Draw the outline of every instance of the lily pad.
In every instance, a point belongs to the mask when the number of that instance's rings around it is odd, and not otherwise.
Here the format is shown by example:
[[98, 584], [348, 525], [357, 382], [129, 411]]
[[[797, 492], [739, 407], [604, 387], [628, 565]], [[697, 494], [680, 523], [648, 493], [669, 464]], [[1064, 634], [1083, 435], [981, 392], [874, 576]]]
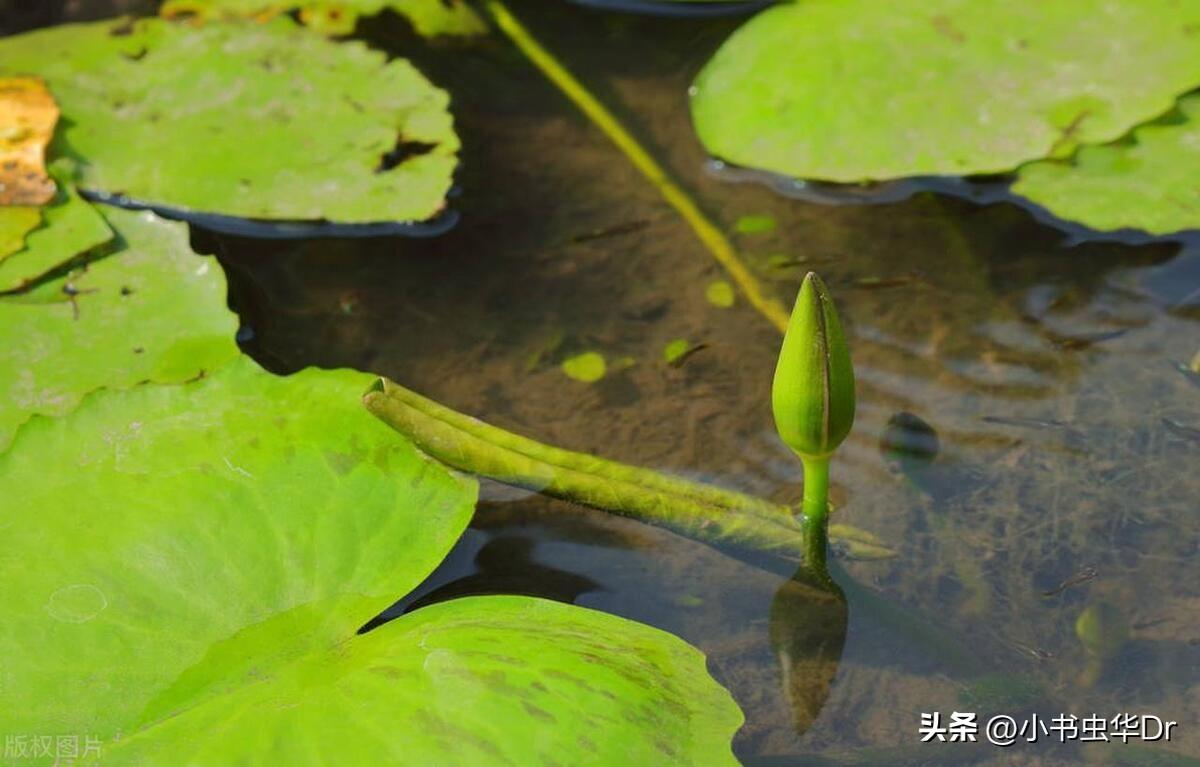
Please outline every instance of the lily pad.
[[[189, 248], [186, 225], [162, 220], [150, 213], [111, 209], [107, 213], [125, 245], [123, 251], [96, 262], [69, 283], [76, 294], [70, 301], [27, 303], [0, 298], [0, 451], [4, 451], [17, 427], [33, 414], [61, 415], [73, 409], [84, 395], [100, 387], [128, 387], [143, 381], [182, 382], [212, 371], [236, 357], [236, 318], [226, 307], [226, 279], [213, 258], [196, 256]], [[53, 233], [50, 227], [31, 236], [31, 248], [35, 236]], [[17, 262], [23, 253], [8, 259]]]
[[78, 161], [78, 185], [86, 190], [122, 195], [144, 204], [257, 219], [322, 220], [343, 223], [426, 220], [442, 210], [460, 146], [447, 108], [448, 98], [404, 59], [391, 59], [359, 42], [333, 42], [281, 16], [266, 23], [234, 22], [198, 26], [153, 19], [58, 26], [0, 40], [0, 73], [38, 74], [48, 83], [65, 117], [54, 147]]
[[185, 385], [96, 392], [64, 419], [33, 419], [0, 461], [0, 521], [7, 543], [0, 560], [4, 684], [0, 688], [0, 732], [90, 732], [100, 744], [93, 764], [393, 764], [674, 763], [735, 764], [728, 744], [742, 717], [728, 694], [706, 675], [702, 654], [667, 634], [613, 616], [526, 597], [474, 597], [423, 608], [361, 636], [357, 629], [423, 579], [450, 549], [472, 515], [475, 481], [449, 474], [361, 408], [357, 398], [371, 378], [348, 371], [307, 371], [285, 378], [271, 376], [244, 357], [210, 377]]
[[1178, 107], [1183, 118], [1181, 122], [1148, 125], [1137, 129], [1130, 140], [1109, 145], [1084, 147], [1069, 161], [1044, 161], [1028, 164], [1020, 169], [1012, 191], [1044, 207], [1057, 216], [1103, 232], [1131, 228], [1158, 235], [1200, 228], [1200, 193], [1195, 180], [1200, 177], [1200, 96], [1189, 96], [1179, 100]]
[[409, 19], [417, 33], [426, 37], [446, 35], [455, 36], [470, 36], [482, 34], [488, 29], [480, 18], [464, 0], [166, 0], [159, 13], [168, 18], [184, 16], [208, 20], [226, 20], [236, 18], [268, 19], [292, 11], [298, 11], [301, 21], [326, 34], [341, 35], [353, 33], [358, 18], [377, 15], [384, 10], [391, 10]]
[[[7, 254], [0, 253], [0, 293], [20, 289], [33, 280], [92, 250], [99, 248], [113, 239], [113, 233], [102, 215], [89, 203], [80, 197], [74, 187], [63, 180], [68, 176], [67, 163], [59, 162], [52, 167], [52, 173], [58, 181], [58, 189], [53, 204], [42, 208], [14, 207], [0, 209], [0, 229], [13, 232], [13, 249]], [[16, 233], [29, 225], [29, 210], [36, 211], [34, 226], [26, 228], [19, 244], [15, 240]]]
[[24, 248], [27, 235], [42, 224], [43, 219], [40, 207], [34, 206], [1, 206], [0, 211], [0, 260]]
[[1105, 0], [1067, 0], [1049, 3], [1015, 3], [1004, 0], [930, 0], [920, 3], [896, 3], [889, 0], [809, 0], [772, 7], [749, 21], [726, 41], [696, 79], [692, 102], [694, 124], [707, 151], [729, 162], [804, 178], [849, 182], [927, 175], [959, 175], [1006, 172], [1029, 160], [1068, 155], [1077, 145], [1108, 142], [1169, 109], [1176, 97], [1200, 84], [1200, 2], [1169, 0], [1116, 3]]

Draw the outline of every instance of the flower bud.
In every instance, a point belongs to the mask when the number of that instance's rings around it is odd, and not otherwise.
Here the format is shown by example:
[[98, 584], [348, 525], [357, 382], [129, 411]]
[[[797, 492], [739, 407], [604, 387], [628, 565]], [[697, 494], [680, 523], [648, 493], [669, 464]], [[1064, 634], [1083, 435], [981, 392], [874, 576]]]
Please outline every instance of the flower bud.
[[848, 349], [833, 302], [819, 277], [811, 271], [805, 278], [795, 303], [777, 363], [772, 390], [773, 411], [778, 432], [785, 443], [802, 458], [826, 458], [837, 448], [851, 429], [855, 411], [855, 389], [853, 371]]

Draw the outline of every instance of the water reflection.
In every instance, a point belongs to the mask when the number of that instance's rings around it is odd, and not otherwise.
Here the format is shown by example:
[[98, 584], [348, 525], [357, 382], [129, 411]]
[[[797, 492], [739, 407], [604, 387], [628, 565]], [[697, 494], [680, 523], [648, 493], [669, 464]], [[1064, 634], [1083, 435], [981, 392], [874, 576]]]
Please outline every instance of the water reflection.
[[829, 695], [841, 658], [846, 639], [848, 623], [847, 601], [843, 590], [825, 573], [816, 573], [802, 566], [775, 594], [770, 608], [769, 629], [771, 645], [779, 663], [782, 687], [791, 709], [796, 732], [801, 735], [813, 725]]

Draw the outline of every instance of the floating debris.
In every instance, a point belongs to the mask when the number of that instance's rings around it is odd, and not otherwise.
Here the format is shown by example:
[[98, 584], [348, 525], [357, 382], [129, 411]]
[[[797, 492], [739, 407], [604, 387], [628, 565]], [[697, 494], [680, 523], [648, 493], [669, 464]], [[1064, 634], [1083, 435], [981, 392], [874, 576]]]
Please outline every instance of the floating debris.
[[672, 340], [664, 347], [663, 354], [664, 361], [669, 365], [676, 368], [682, 367], [690, 356], [701, 350], [708, 348], [708, 344], [704, 343], [692, 344], [685, 339], [680, 338]]
[[1197, 356], [1193, 361], [1193, 365], [1190, 366], [1178, 361], [1172, 361], [1172, 365], [1190, 382], [1195, 386], [1200, 387], [1200, 372], [1194, 368], [1200, 367], [1197, 363], [1200, 363], [1200, 352]]
[[1069, 423], [1054, 419], [1050, 419], [1015, 417], [993, 416], [982, 416], [983, 422], [1022, 427], [1048, 429], [1066, 429], [1071, 428]]
[[1128, 332], [1128, 328], [1076, 336], [1068, 336], [1056, 337], [1051, 339], [1055, 346], [1061, 350], [1068, 351], [1077, 351], [1087, 349], [1097, 344], [1123, 336]]
[[1087, 566], [1074, 575], [1064, 581], [1055, 588], [1043, 592], [1043, 596], [1048, 597], [1054, 596], [1072, 587], [1086, 583], [1092, 580], [1099, 574], [1095, 567]]
[[632, 233], [644, 229], [652, 222], [648, 219], [639, 219], [618, 224], [607, 227], [594, 229], [572, 237], [571, 242], [576, 244], [600, 239]]
[[857, 279], [851, 282], [850, 287], [854, 289], [866, 290], [883, 289], [916, 285], [929, 285], [922, 273], [915, 272], [889, 277], [870, 276]]
[[1163, 416], [1162, 421], [1164, 425], [1171, 434], [1179, 438], [1198, 444], [1200, 444], [1200, 429], [1190, 427], [1167, 418]]

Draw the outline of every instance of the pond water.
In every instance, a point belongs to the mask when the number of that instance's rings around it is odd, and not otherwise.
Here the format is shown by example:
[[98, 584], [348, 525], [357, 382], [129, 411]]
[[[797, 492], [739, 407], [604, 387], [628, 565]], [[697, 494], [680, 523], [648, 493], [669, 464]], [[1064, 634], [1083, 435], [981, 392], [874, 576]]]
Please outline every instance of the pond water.
[[[1020, 741], [1012, 747], [918, 743], [921, 712], [973, 711], [1028, 716], [1150, 714], [1180, 723], [1163, 749], [1200, 759], [1200, 421], [1200, 387], [1174, 366], [1200, 353], [1200, 242], [1093, 240], [1045, 223], [1007, 201], [986, 204], [928, 192], [883, 205], [829, 205], [788, 198], [757, 182], [734, 183], [713, 174], [689, 124], [686, 91], [693, 75], [740, 20], [644, 18], [573, 7], [557, 0], [519, 0], [510, 7], [644, 143], [732, 238], [758, 278], [788, 305], [807, 269], [820, 271], [838, 301], [858, 376], [859, 419], [833, 464], [834, 519], [876, 533], [899, 552], [883, 561], [838, 560], [848, 605], [817, 598], [777, 565], [746, 562], [656, 528], [526, 493], [489, 485], [471, 530], [417, 594], [389, 611], [461, 594], [522, 593], [569, 601], [661, 627], [695, 644], [747, 714], [734, 750], [750, 764], [1182, 764], [1120, 742], [1064, 746]], [[706, 287], [725, 274], [694, 234], [615, 147], [500, 35], [479, 43], [430, 46], [415, 39], [397, 17], [383, 17], [359, 29], [371, 44], [414, 60], [450, 93], [464, 149], [453, 206], [462, 216], [455, 230], [439, 238], [272, 242], [194, 232], [198, 248], [217, 253], [229, 274], [245, 350], [274, 371], [346, 366], [377, 372], [455, 408], [546, 442], [713, 482], [789, 502], [799, 499], [800, 466], [775, 435], [768, 392], [781, 335], [741, 297], [726, 309], [706, 300]], [[879, 445], [899, 413], [915, 415], [937, 432], [940, 452], [932, 462], [888, 458]], [[1098, 665], [1075, 635], [1078, 615], [1102, 603], [1129, 637]], [[589, 349], [606, 355], [610, 372], [591, 385], [564, 376], [561, 360]], [[663, 347], [677, 337], [704, 346], [677, 368], [663, 364]], [[739, 216], [771, 215], [777, 227], [766, 233], [733, 234]], [[105, 15], [113, 3], [74, 3], [68, 16]]]

